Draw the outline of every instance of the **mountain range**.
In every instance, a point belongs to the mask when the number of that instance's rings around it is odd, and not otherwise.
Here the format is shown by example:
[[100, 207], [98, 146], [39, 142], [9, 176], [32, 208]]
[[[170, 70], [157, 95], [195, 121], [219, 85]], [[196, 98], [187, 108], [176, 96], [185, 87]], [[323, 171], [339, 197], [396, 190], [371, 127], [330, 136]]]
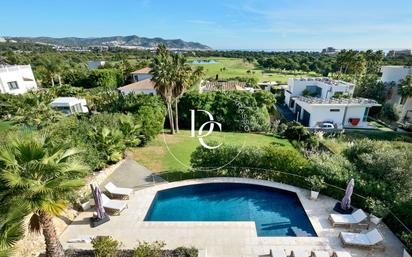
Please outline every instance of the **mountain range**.
[[83, 38], [75, 37], [54, 38], [52, 37], [5, 37], [9, 40], [14, 40], [18, 42], [27, 42], [47, 44], [65, 47], [79, 47], [102, 46], [107, 46], [129, 48], [155, 48], [158, 44], [163, 43], [169, 48], [175, 49], [196, 50], [211, 50], [209, 46], [196, 42], [189, 42], [178, 39], [174, 39], [152, 38], [140, 37], [136, 35], [132, 35], [130, 36], [122, 36], [100, 37]]

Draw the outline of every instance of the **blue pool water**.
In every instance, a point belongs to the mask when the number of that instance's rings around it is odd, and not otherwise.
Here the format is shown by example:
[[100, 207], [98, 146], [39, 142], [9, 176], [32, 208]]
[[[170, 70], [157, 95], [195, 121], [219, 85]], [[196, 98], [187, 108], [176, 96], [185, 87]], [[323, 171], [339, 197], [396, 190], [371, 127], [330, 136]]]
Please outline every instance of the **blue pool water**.
[[258, 236], [302, 236], [302, 233], [308, 236], [317, 236], [296, 194], [288, 191], [263, 186], [237, 183], [207, 183], [178, 187], [164, 190], [157, 193], [145, 218], [145, 221], [255, 221]]

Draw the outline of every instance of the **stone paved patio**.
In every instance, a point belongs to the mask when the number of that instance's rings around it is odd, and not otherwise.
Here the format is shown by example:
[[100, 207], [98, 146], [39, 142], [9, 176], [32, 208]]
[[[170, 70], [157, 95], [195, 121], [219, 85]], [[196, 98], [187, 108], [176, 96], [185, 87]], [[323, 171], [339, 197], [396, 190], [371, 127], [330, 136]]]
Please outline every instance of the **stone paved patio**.
[[[92, 245], [85, 243], [66, 243], [70, 239], [76, 238], [80, 235], [110, 235], [123, 243], [122, 248], [134, 248], [139, 241], [148, 241], [163, 240], [168, 248], [174, 248], [180, 246], [194, 246], [200, 249], [206, 249], [209, 257], [252, 257], [261, 256], [269, 253], [269, 249], [284, 249], [288, 251], [295, 249], [318, 250], [327, 250], [332, 254], [333, 250], [343, 250], [338, 235], [340, 231], [348, 231], [343, 228], [333, 228], [328, 220], [328, 216], [331, 212], [336, 200], [322, 195], [316, 202], [308, 199], [309, 191], [284, 184], [266, 181], [238, 178], [210, 178], [206, 179], [189, 180], [170, 183], [161, 183], [155, 186], [137, 190], [128, 202], [129, 208], [119, 216], [112, 216], [111, 221], [96, 228], [90, 228], [88, 219], [93, 212], [82, 212], [60, 237], [65, 248], [77, 248], [88, 249]], [[251, 183], [274, 187], [296, 192], [303, 205], [316, 232], [319, 237], [257, 237], [255, 226], [253, 222], [144, 222], [143, 220], [157, 191], [173, 187], [191, 184], [217, 182]], [[401, 257], [403, 248], [401, 243], [385, 225], [381, 225], [377, 228], [384, 235], [386, 251], [376, 250], [369, 251], [352, 248], [343, 248], [351, 253], [353, 257], [382, 257], [386, 256], [395, 257]], [[126, 181], [130, 181], [131, 176], [125, 176]], [[125, 185], [113, 179], [114, 183], [118, 182], [120, 186]]]

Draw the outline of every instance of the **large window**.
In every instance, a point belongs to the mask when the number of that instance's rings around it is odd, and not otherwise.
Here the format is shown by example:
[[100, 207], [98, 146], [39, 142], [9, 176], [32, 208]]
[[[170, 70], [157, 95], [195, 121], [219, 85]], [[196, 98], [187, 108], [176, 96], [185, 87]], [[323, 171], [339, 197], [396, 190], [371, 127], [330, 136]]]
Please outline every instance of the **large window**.
[[15, 90], [19, 88], [17, 82], [18, 81], [12, 81], [7, 83], [10, 90]]
[[363, 121], [366, 122], [367, 121], [368, 113], [370, 108], [368, 107], [366, 107], [365, 110], [363, 118]]

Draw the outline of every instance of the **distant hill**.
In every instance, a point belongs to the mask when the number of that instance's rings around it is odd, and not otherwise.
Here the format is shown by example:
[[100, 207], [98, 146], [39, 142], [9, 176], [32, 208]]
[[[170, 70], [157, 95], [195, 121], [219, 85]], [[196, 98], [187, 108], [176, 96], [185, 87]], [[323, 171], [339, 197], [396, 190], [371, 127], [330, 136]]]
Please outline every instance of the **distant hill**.
[[173, 39], [171, 40], [159, 38], [151, 38], [141, 37], [134, 35], [129, 36], [123, 36], [101, 37], [89, 38], [67, 37], [62, 38], [44, 37], [5, 37], [9, 40], [14, 40], [18, 42], [27, 42], [47, 44], [59, 46], [74, 47], [106, 46], [130, 48], [154, 48], [161, 43], [165, 44], [168, 48], [179, 49], [184, 49], [188, 50], [193, 49], [206, 50], [210, 50], [210, 47], [196, 42], [187, 42], [180, 39]]

